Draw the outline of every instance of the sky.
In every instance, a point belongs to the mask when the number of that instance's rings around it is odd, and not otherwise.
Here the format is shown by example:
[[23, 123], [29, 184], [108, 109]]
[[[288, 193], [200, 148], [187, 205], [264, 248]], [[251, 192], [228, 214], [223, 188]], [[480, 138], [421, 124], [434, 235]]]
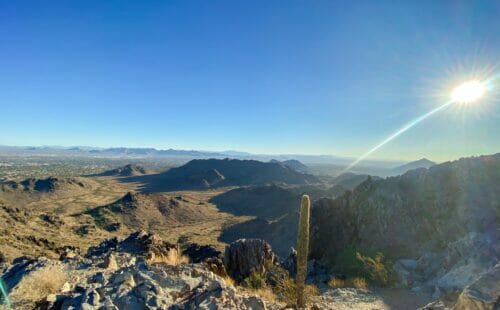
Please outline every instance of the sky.
[[[0, 145], [118, 146], [193, 149], [213, 151], [234, 150], [273, 154], [318, 154], [359, 157], [409, 122], [446, 102], [453, 85], [463, 80], [489, 78], [500, 72], [500, 1], [173, 1], [0, 1]], [[500, 152], [500, 103], [494, 89], [479, 102], [465, 106], [453, 105], [426, 119], [372, 154], [373, 159], [414, 159], [425, 157], [439, 161], [467, 156]]]

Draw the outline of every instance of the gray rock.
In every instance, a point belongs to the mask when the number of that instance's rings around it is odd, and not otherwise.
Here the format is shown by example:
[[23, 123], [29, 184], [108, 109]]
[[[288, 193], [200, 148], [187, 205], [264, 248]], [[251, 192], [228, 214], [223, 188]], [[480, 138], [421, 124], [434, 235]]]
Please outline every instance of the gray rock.
[[95, 307], [99, 306], [100, 295], [99, 294], [96, 290], [90, 289], [88, 289], [83, 298], [83, 302]]
[[112, 254], [110, 254], [106, 256], [102, 265], [103, 268], [108, 269], [114, 270], [119, 268], [114, 255]]
[[419, 310], [448, 310], [449, 308], [445, 306], [445, 305], [442, 301], [438, 300], [436, 301], [434, 301], [428, 304], [423, 307], [416, 309]]
[[456, 310], [495, 310], [500, 309], [500, 262], [488, 272], [484, 274], [477, 280], [463, 290], [458, 299], [458, 300], [453, 309]]
[[247, 298], [246, 298], [244, 302], [247, 307], [252, 310], [267, 310], [265, 302], [260, 298], [255, 296], [251, 296]]
[[227, 273], [239, 283], [253, 272], [264, 273], [268, 265], [273, 264], [276, 259], [276, 257], [272, 250], [271, 246], [265, 241], [258, 239], [241, 239], [232, 243], [225, 248], [224, 262]]

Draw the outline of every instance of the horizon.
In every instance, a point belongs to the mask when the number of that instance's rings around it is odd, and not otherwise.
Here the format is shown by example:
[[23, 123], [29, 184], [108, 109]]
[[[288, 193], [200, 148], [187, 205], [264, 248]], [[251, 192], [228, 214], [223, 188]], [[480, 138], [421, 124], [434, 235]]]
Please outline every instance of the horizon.
[[[301, 161], [303, 160], [294, 157], [307, 157], [330, 158], [331, 160], [346, 161], [352, 161], [357, 159], [357, 157], [342, 156], [338, 156], [334, 154], [313, 154], [291, 153], [254, 153], [246, 151], [234, 150], [219, 150], [213, 151], [198, 149], [154, 148], [156, 147], [140, 146], [136, 147], [120, 146], [105, 147], [82, 145], [70, 145], [66, 146], [60, 145], [6, 145], [0, 144], [0, 156], [1, 154], [1, 148], [37, 148], [41, 149], [46, 148], [58, 150], [70, 150], [75, 148], [79, 148], [83, 151], [92, 150], [127, 149], [150, 149], [158, 151], [168, 151], [195, 152], [224, 155], [231, 159], [241, 159], [236, 155], [232, 157], [230, 153], [242, 153], [238, 156], [275, 157], [286, 157], [281, 160], [295, 159]], [[437, 160], [426, 156], [404, 159], [392, 159], [371, 157], [362, 161], [358, 166], [367, 167], [376, 163], [397, 164], [406, 164], [424, 160], [432, 161], [437, 164], [456, 161], [465, 158], [470, 158], [496, 155], [500, 152], [492, 152], [494, 153], [477, 154], [466, 156], [460, 156], [443, 160]], [[340, 163], [335, 163], [338, 165], [343, 165]]]
[[[500, 40], [498, 36], [500, 4], [494, 1], [458, 1], [395, 3], [389, 1], [353, 3], [320, 1], [314, 3], [269, 1], [245, 2], [221, 1], [206, 3], [186, 1], [136, 3], [131, 1], [111, 2], [88, 1], [68, 3], [60, 1], [45, 3], [28, 1], [24, 3], [6, 2], [0, 4], [0, 33], [3, 39], [0, 54], [0, 99], [3, 126], [10, 131], [0, 137], [0, 146], [75, 146], [147, 148], [221, 152], [225, 150], [270, 155], [307, 155], [359, 158], [404, 125], [448, 101], [452, 88], [468, 79], [488, 79], [499, 73]], [[500, 152], [500, 106], [494, 89], [479, 102], [465, 106], [454, 105], [426, 119], [369, 156], [366, 160], [405, 161], [427, 158], [439, 162]]]

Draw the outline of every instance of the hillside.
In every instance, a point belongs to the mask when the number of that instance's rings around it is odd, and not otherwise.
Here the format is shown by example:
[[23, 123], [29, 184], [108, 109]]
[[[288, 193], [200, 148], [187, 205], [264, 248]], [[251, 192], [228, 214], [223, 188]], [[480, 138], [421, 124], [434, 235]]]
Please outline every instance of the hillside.
[[148, 174], [148, 171], [142, 166], [133, 164], [129, 164], [124, 166], [109, 170], [103, 172], [95, 175], [96, 176], [116, 176], [120, 177], [133, 176], [137, 176], [141, 175]]
[[50, 177], [43, 179], [31, 178], [25, 179], [21, 181], [9, 180], [0, 182], [0, 191], [7, 192], [16, 192], [23, 191], [27, 192], [50, 193], [54, 192], [57, 190], [76, 188], [83, 188], [89, 185], [84, 180], [80, 178], [65, 178]]
[[357, 174], [349, 172], [340, 175], [336, 177], [333, 181], [334, 184], [337, 185], [344, 187], [351, 190], [353, 189], [365, 181], [369, 178], [376, 180], [382, 179], [380, 177], [376, 176], [372, 176], [365, 174]]
[[256, 218], [246, 222], [238, 223], [224, 229], [220, 237], [221, 241], [228, 243], [241, 238], [260, 238], [265, 240], [271, 244], [278, 255], [283, 258], [287, 257], [291, 247], [295, 245], [300, 198], [302, 194], [308, 193], [313, 200], [325, 197], [333, 198], [343, 194], [346, 189], [338, 186], [330, 187], [331, 188], [310, 185], [289, 187], [274, 185], [266, 185], [264, 186], [254, 186], [237, 188], [213, 197], [210, 201], [216, 205], [219, 210], [240, 216], [244, 215], [251, 216], [255, 216]]
[[317, 178], [311, 175], [300, 173], [286, 166], [279, 163], [263, 162], [253, 160], [221, 159], [202, 159], [198, 160], [193, 160], [182, 166], [177, 168], [173, 168], [163, 173], [141, 177], [131, 178], [124, 181], [129, 182], [140, 182], [144, 183], [143, 191], [147, 192], [180, 190], [195, 189], [205, 189], [232, 186], [241, 186], [261, 184], [279, 183], [286, 184], [307, 184], [320, 182]]
[[391, 172], [396, 175], [403, 174], [408, 171], [411, 170], [421, 168], [429, 168], [434, 165], [436, 164], [436, 163], [425, 158], [422, 158], [422, 159], [405, 164], [392, 169]]
[[288, 160], [280, 161], [273, 159], [269, 162], [278, 163], [280, 163], [298, 172], [304, 173], [308, 173], [309, 172], [309, 168], [304, 164], [298, 160], [292, 159]]
[[365, 253], [376, 251], [393, 260], [406, 259], [412, 263], [402, 262], [398, 269], [403, 278], [410, 277], [414, 280], [405, 280], [410, 287], [418, 287], [432, 290], [437, 286], [439, 291], [449, 297], [456, 294], [500, 261], [500, 203], [500, 153], [495, 155], [466, 158], [433, 166], [428, 169], [423, 168], [409, 171], [403, 175], [376, 181], [368, 180], [358, 186], [355, 190], [335, 199], [322, 199], [316, 202], [312, 210], [312, 223], [311, 256], [327, 263], [335, 268], [343, 258], [347, 250], [353, 247]]
[[[352, 191], [348, 191], [336, 198], [326, 198], [314, 199], [311, 217], [311, 257], [325, 264], [338, 274], [352, 276], [358, 272], [352, 264], [361, 257], [371, 257], [369, 261], [390, 265], [393, 272], [394, 281], [416, 292], [424, 292], [453, 305], [460, 294], [470, 297], [473, 292], [466, 289], [468, 285], [488, 294], [497, 294], [499, 288], [491, 283], [500, 283], [499, 265], [500, 255], [500, 154], [468, 158], [410, 171], [400, 176], [376, 180], [369, 177]], [[225, 228], [220, 238], [223, 242], [231, 242], [239, 238], [249, 237], [266, 239], [281, 257], [287, 257], [291, 246], [295, 246], [298, 217], [294, 207], [288, 208], [286, 202], [280, 208], [291, 211], [279, 217], [267, 217], [271, 203], [266, 206], [264, 193], [268, 192], [274, 195], [283, 191], [261, 191], [264, 201], [257, 201], [248, 190], [241, 200], [249, 203], [238, 205], [233, 195], [242, 194], [243, 189], [226, 193], [229, 198], [228, 212], [253, 212], [261, 217]], [[299, 200], [291, 195], [282, 195], [289, 198], [291, 204], [298, 208]]]

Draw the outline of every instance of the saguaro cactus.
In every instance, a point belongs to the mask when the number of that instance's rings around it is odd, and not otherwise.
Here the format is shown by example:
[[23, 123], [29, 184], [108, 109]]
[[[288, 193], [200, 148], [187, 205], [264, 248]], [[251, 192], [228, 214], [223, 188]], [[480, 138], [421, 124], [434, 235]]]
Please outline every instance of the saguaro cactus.
[[303, 195], [301, 202], [299, 222], [297, 244], [297, 274], [296, 278], [297, 296], [297, 308], [305, 308], [306, 304], [304, 293], [305, 285], [305, 281], [307, 273], [307, 262], [309, 247], [309, 229], [310, 207], [310, 200], [308, 195]]

